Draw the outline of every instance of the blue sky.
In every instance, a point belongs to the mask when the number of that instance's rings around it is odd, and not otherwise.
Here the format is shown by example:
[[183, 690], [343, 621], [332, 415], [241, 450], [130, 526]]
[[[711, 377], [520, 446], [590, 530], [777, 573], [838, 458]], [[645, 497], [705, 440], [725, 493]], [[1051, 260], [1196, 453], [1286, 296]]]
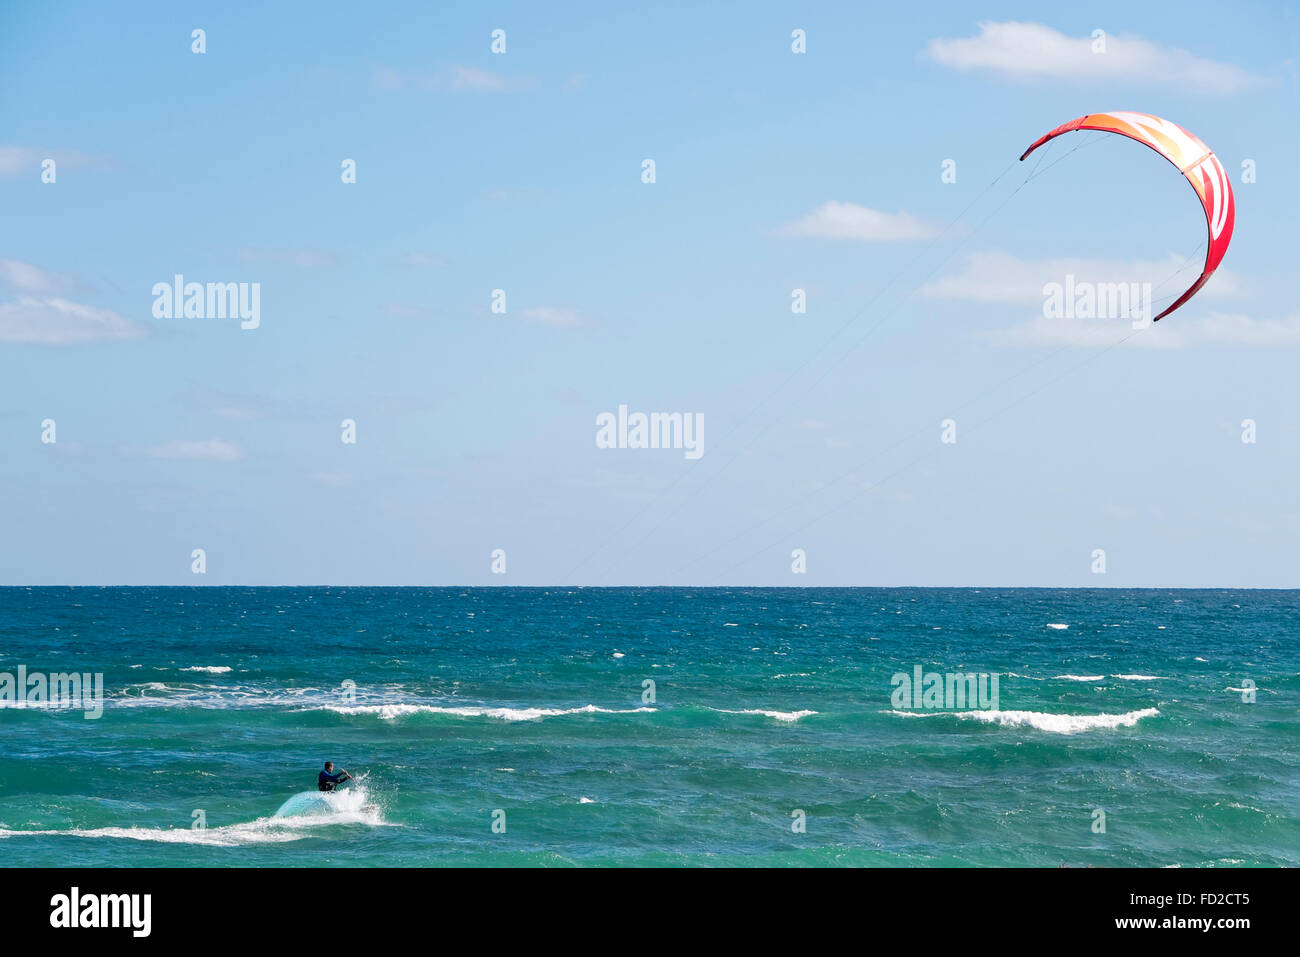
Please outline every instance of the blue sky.
[[[637, 5], [434, 4], [170, 5], [7, 4], [0, 12], [0, 384], [1, 583], [1032, 585], [1300, 586], [1300, 432], [1296, 422], [1300, 319], [1293, 260], [1300, 194], [1295, 175], [1297, 14], [1281, 3], [1092, 4], [1056, 14], [1032, 4]], [[1123, 137], [1075, 133], [1057, 140], [1040, 177], [1013, 161], [1041, 133], [1081, 114], [1119, 108], [1160, 114], [1203, 138], [1234, 178], [1237, 233], [1219, 274], [1179, 312], [1130, 338], [1123, 319], [1045, 323], [1040, 285], [1070, 272], [1099, 281], [1147, 278], [1176, 294], [1198, 273], [1206, 226], [1194, 194], [1170, 164]], [[262, 323], [154, 318], [152, 287], [180, 273], [190, 281], [259, 283]], [[705, 452], [596, 448], [596, 415], [618, 409], [702, 414]], [[957, 419], [957, 444], [940, 443], [940, 421]], [[492, 290], [506, 290], [507, 314], [490, 312]], [[791, 313], [792, 289], [807, 291], [807, 313]], [[191, 573], [192, 549], [206, 550], [206, 575]], [[791, 573], [793, 549], [806, 550], [807, 574]], [[806, 30], [807, 53], [791, 53], [792, 30]], [[356, 420], [357, 443], [340, 441], [342, 420]], [[1093, 30], [1106, 30], [1106, 53], [1089, 52]], [[492, 550], [506, 550], [506, 574], [492, 574]], [[1257, 442], [1241, 442], [1242, 420], [1256, 421]], [[206, 53], [192, 53], [192, 30], [205, 30]], [[944, 160], [956, 160], [956, 183], [940, 181]], [[356, 183], [341, 182], [343, 160], [356, 161]], [[1106, 550], [1106, 574], [1092, 572], [1094, 549]], [[491, 53], [494, 29], [505, 30], [506, 53]], [[44, 420], [55, 420], [57, 442], [41, 442]]]

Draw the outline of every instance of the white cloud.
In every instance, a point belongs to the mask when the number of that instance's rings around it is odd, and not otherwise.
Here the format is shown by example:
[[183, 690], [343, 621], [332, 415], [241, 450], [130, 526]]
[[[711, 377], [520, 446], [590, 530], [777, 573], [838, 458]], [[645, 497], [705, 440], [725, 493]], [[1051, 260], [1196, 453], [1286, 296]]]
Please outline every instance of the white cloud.
[[1201, 92], [1231, 94], [1259, 85], [1263, 79], [1233, 65], [1202, 58], [1180, 49], [1166, 47], [1133, 35], [1117, 34], [1105, 37], [1105, 52], [1094, 52], [1092, 36], [1071, 37], [1038, 22], [980, 22], [977, 37], [931, 39], [928, 54], [935, 62], [959, 70], [989, 70], [1010, 78], [1026, 79], [1049, 78], [1069, 80], [1135, 82]]
[[201, 461], [226, 462], [238, 461], [245, 456], [241, 447], [234, 443], [218, 439], [207, 440], [176, 440], [155, 445], [148, 450], [149, 455], [156, 458]]
[[[1211, 345], [1217, 346], [1284, 347], [1300, 346], [1300, 315], [1284, 319], [1253, 319], [1244, 315], [1215, 313], [1199, 318], [1184, 318], [1180, 311], [1139, 331], [1124, 346], [1160, 349], [1177, 349]], [[1048, 319], [1040, 316], [1029, 322], [1007, 329], [986, 333], [981, 337], [998, 345], [1017, 346], [1056, 345], [1109, 346], [1135, 331], [1127, 321], [1115, 320]]]
[[886, 213], [851, 203], [828, 201], [801, 219], [778, 228], [775, 234], [783, 236], [858, 240], [871, 242], [915, 240], [931, 238], [939, 233], [935, 227], [905, 212]]
[[0, 303], [0, 341], [23, 342], [57, 345], [103, 340], [118, 340], [140, 338], [146, 334], [146, 329], [110, 310], [88, 306], [71, 300], [60, 294], [87, 292], [90, 287], [77, 277], [50, 271], [26, 262], [0, 258], [0, 286], [19, 294], [17, 301]]
[[59, 298], [20, 297], [16, 302], [0, 303], [0, 341], [62, 345], [107, 340], [126, 340], [140, 338], [146, 334], [144, 328], [112, 311], [84, 305]]
[[[1044, 298], [1043, 287], [1049, 283], [1064, 283], [1067, 275], [1074, 276], [1076, 282], [1105, 283], [1151, 282], [1155, 299], [1165, 297], [1170, 302], [1194, 283], [1204, 265], [1203, 253], [1190, 257], [1169, 253], [1164, 260], [1132, 261], [1068, 258], [1028, 260], [998, 250], [969, 254], [959, 272], [931, 281], [917, 291], [922, 297], [989, 303], [1041, 303]], [[1198, 293], [1197, 297], [1226, 298], [1243, 295], [1242, 283], [1234, 273], [1221, 267]]]

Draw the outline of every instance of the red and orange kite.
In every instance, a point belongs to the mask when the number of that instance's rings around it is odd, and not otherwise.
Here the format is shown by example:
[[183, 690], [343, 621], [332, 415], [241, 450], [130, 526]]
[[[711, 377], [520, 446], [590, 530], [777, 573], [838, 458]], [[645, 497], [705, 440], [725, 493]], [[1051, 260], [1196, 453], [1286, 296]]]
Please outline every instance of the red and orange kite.
[[1158, 320], [1183, 305], [1206, 283], [1222, 261], [1232, 237], [1235, 215], [1234, 199], [1228, 175], [1214, 153], [1198, 138], [1170, 121], [1148, 114], [1121, 111], [1085, 115], [1055, 128], [1033, 143], [1020, 157], [1022, 161], [1036, 149], [1053, 138], [1074, 130], [1093, 130], [1117, 133], [1135, 139], [1154, 150], [1175, 165], [1196, 190], [1206, 215], [1209, 234], [1207, 254], [1203, 270], [1196, 282], [1154, 319]]

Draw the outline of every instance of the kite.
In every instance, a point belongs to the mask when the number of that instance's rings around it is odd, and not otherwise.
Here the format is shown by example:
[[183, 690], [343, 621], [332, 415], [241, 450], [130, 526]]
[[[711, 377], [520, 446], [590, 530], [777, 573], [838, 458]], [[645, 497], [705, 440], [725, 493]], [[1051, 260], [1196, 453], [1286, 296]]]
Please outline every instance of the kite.
[[1159, 320], [1184, 304], [1206, 283], [1222, 261], [1232, 237], [1235, 217], [1235, 203], [1228, 175], [1215, 155], [1200, 139], [1170, 121], [1148, 114], [1121, 111], [1089, 114], [1070, 121], [1052, 130], [1032, 144], [1020, 157], [1021, 161], [1042, 145], [1060, 135], [1077, 130], [1091, 130], [1117, 133], [1133, 139], [1151, 148], [1175, 165], [1196, 191], [1205, 212], [1209, 236], [1206, 258], [1202, 272], [1196, 282], [1153, 320]]

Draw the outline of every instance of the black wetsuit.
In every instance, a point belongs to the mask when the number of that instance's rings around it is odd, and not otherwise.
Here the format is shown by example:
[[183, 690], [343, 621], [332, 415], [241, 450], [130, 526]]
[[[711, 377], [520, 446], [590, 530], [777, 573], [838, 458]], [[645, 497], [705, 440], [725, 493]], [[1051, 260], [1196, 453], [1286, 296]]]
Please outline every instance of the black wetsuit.
[[348, 777], [345, 772], [332, 773], [322, 770], [318, 776], [318, 790], [322, 792], [328, 792], [333, 790]]

